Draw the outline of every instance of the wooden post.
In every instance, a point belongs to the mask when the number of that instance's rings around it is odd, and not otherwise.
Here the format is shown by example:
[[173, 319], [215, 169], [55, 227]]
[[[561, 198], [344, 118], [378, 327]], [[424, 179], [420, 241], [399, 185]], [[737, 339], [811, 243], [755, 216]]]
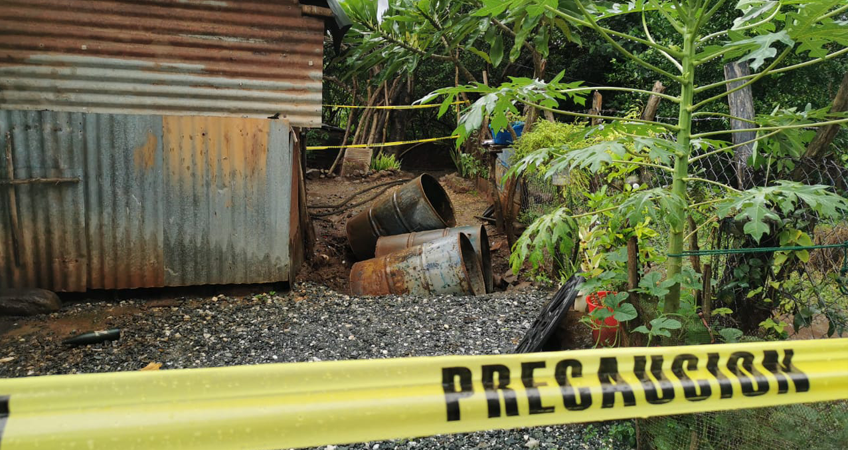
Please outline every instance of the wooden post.
[[[753, 121], [755, 113], [751, 86], [748, 86], [728, 95], [730, 114], [745, 120], [731, 119], [731, 129], [735, 130], [752, 128], [756, 127]], [[737, 189], [745, 190], [750, 181], [751, 174], [747, 162], [753, 152], [753, 144], [748, 144], [735, 148], [734, 153], [734, 162], [736, 167], [737, 183]], [[734, 62], [724, 66], [725, 79], [730, 80], [751, 74], [747, 62], [739, 63]], [[756, 139], [756, 132], [732, 133], [732, 141], [734, 145]], [[732, 90], [743, 84], [746, 80], [741, 80], [727, 83], [727, 89]]]
[[[627, 242], [627, 287], [629, 292], [628, 301], [636, 308], [639, 319], [646, 323], [648, 320], [641, 306], [641, 299], [639, 294], [635, 290], [639, 287], [640, 277], [639, 271], [640, 267], [638, 239], [636, 236], [630, 236]], [[640, 346], [644, 344], [641, 335], [632, 335], [631, 331], [636, 326], [635, 322], [626, 322], [624, 336], [628, 338], [624, 342], [628, 346]]]
[[[694, 252], [698, 252], [699, 250], [697, 229], [697, 225], [690, 213], [687, 219], [690, 231], [689, 240], [689, 251]], [[696, 254], [692, 254], [690, 257], [690, 262], [693, 268], [696, 273], [702, 273], [701, 268], [700, 257]], [[695, 294], [696, 304], [700, 303], [702, 292], [696, 291]]]
[[[593, 95], [592, 104], [592, 108], [589, 113], [591, 115], [600, 115], [602, 108], [602, 95], [598, 91], [594, 91]], [[599, 118], [592, 118], [590, 123], [594, 126], [599, 125], [604, 121]]]
[[712, 286], [711, 282], [712, 274], [710, 264], [704, 264], [702, 278], [703, 283], [702, 294], [702, 311], [707, 324], [710, 324], [712, 301]]
[[503, 208], [501, 202], [500, 191], [498, 186], [496, 173], [497, 161], [497, 152], [488, 151], [489, 161], [490, 165], [489, 170], [489, 179], [492, 190], [494, 205], [494, 210], [496, 222], [496, 228], [505, 233]]
[[[656, 117], [659, 105], [661, 101], [661, 97], [655, 95], [651, 95], [641, 116], [642, 120], [654, 121]], [[665, 91], [665, 87], [660, 81], [656, 81], [651, 91], [661, 94]]]

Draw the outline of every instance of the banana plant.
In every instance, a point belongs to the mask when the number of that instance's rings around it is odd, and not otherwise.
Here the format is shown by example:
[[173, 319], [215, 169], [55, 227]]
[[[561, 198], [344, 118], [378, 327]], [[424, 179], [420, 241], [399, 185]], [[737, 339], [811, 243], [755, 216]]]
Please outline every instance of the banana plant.
[[[500, 86], [489, 87], [479, 83], [438, 90], [421, 101], [426, 102], [442, 97], [444, 110], [462, 92], [476, 92], [480, 98], [466, 109], [457, 129], [458, 145], [478, 130], [487, 115], [495, 128], [506, 123], [506, 114], [521, 104], [580, 119], [604, 119], [607, 124], [586, 128], [585, 134], [605, 137], [590, 146], [575, 148], [566, 146], [544, 149], [529, 155], [512, 168], [513, 174], [532, 166], [545, 166], [549, 176], [568, 168], [601, 172], [611, 170], [646, 168], [666, 173], [672, 182], [667, 187], [639, 190], [611, 210], [637, 223], [649, 216], [668, 225], [670, 231], [665, 269], [668, 289], [662, 311], [670, 314], [679, 310], [687, 214], [695, 210], [712, 214], [714, 219], [730, 217], [744, 223], [744, 232], [757, 241], [770, 230], [771, 220], [804, 206], [826, 217], [846, 217], [848, 203], [828, 186], [810, 186], [782, 179], [745, 191], [691, 174], [690, 166], [694, 161], [750, 144], [779, 142], [787, 154], [803, 154], [799, 139], [775, 139], [802, 129], [848, 124], [847, 116], [823, 111], [802, 117], [794, 110], [771, 119], [767, 124], [754, 123], [747, 129], [694, 132], [693, 121], [700, 116], [718, 116], [746, 121], [741, 118], [709, 110], [709, 106], [735, 92], [774, 75], [821, 63], [848, 53], [848, 4], [843, 0], [737, 0], [738, 17], [730, 28], [711, 33], [703, 31], [727, 0], [641, 0], [611, 4], [581, 0], [509, 0], [484, 2], [491, 13], [500, 14], [505, 10], [520, 9], [530, 17], [551, 17], [583, 32], [595, 32], [623, 56], [659, 75], [667, 85], [677, 84], [679, 95], [662, 94], [635, 88], [607, 86], [587, 88], [579, 83], [562, 83], [562, 74], [547, 83], [537, 79], [514, 79]], [[562, 105], [572, 102], [582, 106], [588, 93], [595, 90], [657, 96], [678, 106], [677, 124], [638, 119], [566, 111]], [[561, 209], [534, 222], [515, 245], [513, 257], [520, 260], [551, 248], [551, 239], [534, 239], [539, 236], [552, 236], [566, 249], [577, 239], [575, 216]], [[718, 59], [747, 62], [755, 73], [730, 80], [700, 86], [695, 82], [706, 63]], [[641, 14], [642, 32], [639, 36], [610, 28], [610, 18], [627, 14]], [[645, 16], [661, 16], [676, 32], [674, 39], [661, 43], [654, 39]], [[663, 55], [670, 63], [665, 69], [637, 57], [628, 48], [635, 46], [651, 49]], [[754, 140], [733, 145], [716, 137], [741, 132], [756, 132]], [[793, 53], [804, 58], [803, 62], [787, 65], [782, 63]], [[700, 195], [707, 191], [712, 198], [704, 201]], [[740, 82], [732, 89], [726, 88], [728, 82]]]

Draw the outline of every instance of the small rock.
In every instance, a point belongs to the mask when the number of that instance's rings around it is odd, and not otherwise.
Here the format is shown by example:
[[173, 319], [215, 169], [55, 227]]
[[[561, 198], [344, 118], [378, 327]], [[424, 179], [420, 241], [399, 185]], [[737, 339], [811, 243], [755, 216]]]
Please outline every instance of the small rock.
[[0, 290], [0, 315], [19, 316], [28, 316], [51, 313], [57, 311], [61, 308], [61, 301], [54, 292], [42, 289], [27, 288], [23, 289], [6, 289]]
[[534, 438], [530, 438], [526, 444], [525, 442], [525, 446], [530, 449], [537, 448], [540, 446], [540, 441], [539, 441]]

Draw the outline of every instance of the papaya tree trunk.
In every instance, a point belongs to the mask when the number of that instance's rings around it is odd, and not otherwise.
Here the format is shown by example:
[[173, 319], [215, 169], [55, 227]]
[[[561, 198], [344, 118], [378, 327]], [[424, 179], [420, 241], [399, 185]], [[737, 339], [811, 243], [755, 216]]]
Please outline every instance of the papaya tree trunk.
[[[681, 82], [681, 99], [678, 119], [679, 129], [677, 137], [677, 150], [678, 154], [675, 161], [671, 195], [676, 198], [670, 203], [668, 221], [671, 226], [669, 241], [668, 253], [678, 255], [682, 253], [686, 227], [687, 183], [690, 150], [692, 107], [694, 98], [694, 72], [695, 42], [696, 36], [692, 30], [686, 29], [684, 35], [684, 43], [682, 63], [683, 71], [683, 78]], [[663, 311], [667, 313], [675, 313], [679, 310], [681, 288], [679, 283], [674, 283], [666, 296]], [[667, 279], [675, 279], [682, 271], [682, 256], [670, 257], [668, 258], [667, 273]]]

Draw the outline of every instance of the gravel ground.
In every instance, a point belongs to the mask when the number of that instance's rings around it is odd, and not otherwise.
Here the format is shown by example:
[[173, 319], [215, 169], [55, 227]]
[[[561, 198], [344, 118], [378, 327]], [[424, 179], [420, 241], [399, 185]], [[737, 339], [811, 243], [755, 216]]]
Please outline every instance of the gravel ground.
[[[0, 377], [137, 370], [153, 362], [163, 363], [162, 369], [211, 367], [281, 362], [385, 358], [455, 354], [467, 355], [508, 353], [514, 348], [550, 294], [534, 290], [494, 294], [483, 297], [440, 296], [427, 298], [390, 296], [377, 298], [353, 298], [310, 283], [302, 283], [284, 295], [262, 294], [240, 298], [219, 296], [211, 299], [182, 299], [171, 302], [124, 301], [117, 303], [78, 303], [49, 316], [20, 320], [0, 338]], [[611, 423], [482, 432], [370, 443], [325, 448], [334, 449], [477, 449], [540, 448], [583, 449], [618, 448], [609, 441]], [[118, 341], [72, 348], [62, 346], [60, 341], [72, 334], [103, 328], [122, 328], [122, 338]]]

